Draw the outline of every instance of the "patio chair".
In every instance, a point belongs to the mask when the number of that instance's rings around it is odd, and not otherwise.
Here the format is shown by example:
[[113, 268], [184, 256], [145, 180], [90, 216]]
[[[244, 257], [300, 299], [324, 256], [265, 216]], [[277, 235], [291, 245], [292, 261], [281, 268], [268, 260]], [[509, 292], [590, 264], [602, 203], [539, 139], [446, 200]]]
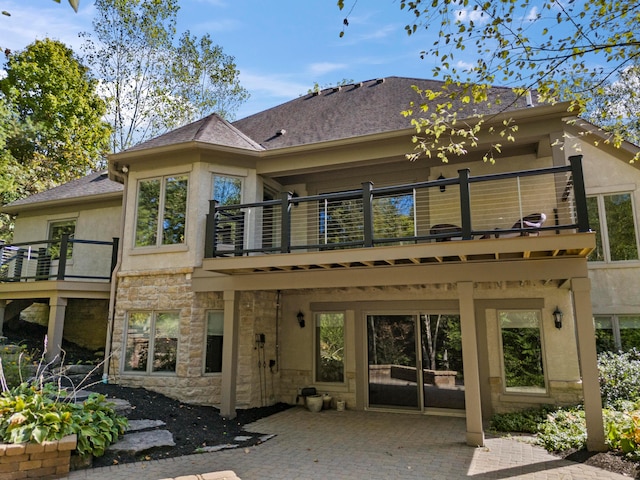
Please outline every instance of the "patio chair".
[[513, 224], [512, 229], [520, 229], [521, 231], [517, 232], [497, 233], [495, 234], [496, 238], [508, 238], [520, 236], [539, 236], [539, 230], [546, 220], [546, 215], [543, 213], [534, 213], [528, 215], [517, 221]]
[[[462, 230], [459, 226], [452, 224], [436, 224], [431, 227], [430, 232], [431, 235], [443, 235], [436, 238], [436, 242], [440, 242], [454, 240], [462, 240]], [[446, 236], [443, 234], [447, 234]]]

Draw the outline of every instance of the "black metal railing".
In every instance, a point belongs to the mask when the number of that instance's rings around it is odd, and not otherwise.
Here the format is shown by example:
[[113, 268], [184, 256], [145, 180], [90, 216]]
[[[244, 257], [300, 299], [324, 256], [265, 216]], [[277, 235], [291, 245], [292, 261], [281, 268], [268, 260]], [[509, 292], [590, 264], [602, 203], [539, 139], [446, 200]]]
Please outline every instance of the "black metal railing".
[[[53, 280], [73, 280], [110, 281], [112, 272], [116, 264], [119, 239], [114, 237], [111, 241], [101, 241], [76, 239], [67, 234], [63, 234], [60, 240], [43, 240], [6, 244], [0, 244], [0, 282], [15, 282]], [[109, 250], [104, 249], [109, 246]]]
[[215, 200], [211, 201], [206, 223], [205, 258], [233, 255], [288, 253], [295, 251], [316, 251], [457, 240], [465, 240], [569, 231], [588, 232], [589, 226], [581, 156], [572, 156], [566, 166], [474, 176], [466, 169], [458, 170], [458, 177], [401, 185], [375, 188], [371, 182], [365, 182], [359, 190], [300, 197], [285, 192], [276, 200], [236, 205], [221, 205]]

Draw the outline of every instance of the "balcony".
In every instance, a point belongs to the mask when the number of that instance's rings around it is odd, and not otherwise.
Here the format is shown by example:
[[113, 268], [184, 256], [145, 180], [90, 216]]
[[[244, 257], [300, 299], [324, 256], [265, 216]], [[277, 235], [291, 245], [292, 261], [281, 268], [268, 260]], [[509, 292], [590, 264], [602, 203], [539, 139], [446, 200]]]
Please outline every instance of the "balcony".
[[507, 260], [565, 256], [586, 257], [595, 246], [589, 226], [582, 170], [581, 156], [573, 156], [567, 166], [476, 176], [471, 176], [468, 170], [459, 170], [458, 177], [403, 185], [376, 188], [368, 181], [358, 190], [302, 197], [286, 193], [276, 200], [240, 205], [221, 205], [213, 199], [207, 219], [204, 270], [229, 274], [326, 269], [359, 268], [394, 265]]
[[118, 244], [117, 237], [110, 241], [102, 241], [75, 239], [66, 234], [59, 240], [44, 240], [0, 245], [0, 283], [40, 282], [50, 280], [61, 281], [110, 282], [111, 276], [117, 256]]

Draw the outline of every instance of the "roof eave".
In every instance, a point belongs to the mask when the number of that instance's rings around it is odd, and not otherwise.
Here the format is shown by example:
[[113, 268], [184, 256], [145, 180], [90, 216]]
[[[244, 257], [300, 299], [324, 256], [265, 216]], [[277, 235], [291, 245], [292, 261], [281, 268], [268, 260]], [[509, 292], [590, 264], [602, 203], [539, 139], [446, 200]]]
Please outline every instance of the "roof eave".
[[91, 203], [108, 200], [116, 200], [123, 197], [123, 191], [100, 194], [74, 197], [22, 204], [14, 206], [7, 205], [0, 207], [0, 212], [13, 215], [33, 210], [62, 207], [70, 205], [77, 205], [80, 199], [84, 203]]

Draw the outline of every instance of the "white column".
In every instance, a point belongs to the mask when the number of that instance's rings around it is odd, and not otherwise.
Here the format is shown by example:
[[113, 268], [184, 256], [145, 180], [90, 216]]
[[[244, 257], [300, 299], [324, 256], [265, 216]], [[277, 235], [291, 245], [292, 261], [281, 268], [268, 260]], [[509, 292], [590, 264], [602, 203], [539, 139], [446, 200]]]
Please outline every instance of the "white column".
[[582, 381], [587, 432], [587, 450], [592, 451], [606, 451], [602, 410], [602, 404], [599, 381], [599, 373], [597, 365], [597, 354], [595, 340], [595, 333], [590, 294], [590, 278], [572, 278], [571, 285], [573, 295], [576, 329], [578, 345], [578, 352]]
[[473, 282], [460, 282], [456, 285], [458, 289], [462, 344], [462, 351], [464, 375], [466, 422], [467, 427], [466, 438], [467, 444], [471, 446], [484, 446], [484, 434], [482, 422], [482, 416], [480, 386], [478, 352], [474, 302], [473, 293]]
[[52, 362], [57, 355], [60, 361], [61, 348], [63, 336], [65, 314], [67, 303], [67, 298], [55, 297], [51, 297], [49, 301], [49, 316], [46, 353], [45, 358], [47, 362]]
[[239, 310], [239, 293], [235, 291], [226, 291], [223, 293], [224, 307], [224, 329], [222, 361], [221, 401], [220, 414], [225, 417], [232, 419], [236, 417], [236, 388], [237, 366], [238, 336]]

